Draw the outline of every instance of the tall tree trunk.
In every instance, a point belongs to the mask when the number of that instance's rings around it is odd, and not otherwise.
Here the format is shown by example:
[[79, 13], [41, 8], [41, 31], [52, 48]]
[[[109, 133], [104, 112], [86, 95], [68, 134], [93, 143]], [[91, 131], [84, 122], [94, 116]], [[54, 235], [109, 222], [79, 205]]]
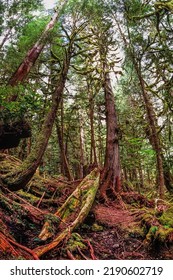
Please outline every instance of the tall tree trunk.
[[80, 161], [79, 174], [79, 178], [83, 178], [84, 177], [84, 173], [85, 157], [85, 142], [84, 135], [83, 120], [82, 111], [81, 114], [79, 110], [79, 115], [80, 129], [79, 127], [80, 131], [80, 140], [79, 138], [80, 142]]
[[147, 176], [147, 181], [149, 182], [146, 182], [150, 185], [152, 182], [150, 171], [147, 167], [147, 172], [146, 170]]
[[147, 116], [149, 127], [150, 132], [151, 142], [153, 149], [156, 153], [156, 162], [158, 189], [159, 196], [162, 200], [164, 197], [164, 185], [165, 187], [164, 178], [164, 173], [162, 155], [162, 151], [158, 134], [157, 129], [157, 123], [154, 110], [148, 94], [145, 88], [145, 84], [143, 79], [142, 76], [141, 71], [136, 62], [134, 60], [134, 65], [138, 76], [141, 88], [143, 98], [147, 114]]
[[107, 130], [106, 139], [106, 149], [104, 167], [103, 172], [101, 176], [101, 187], [100, 192], [102, 197], [106, 200], [107, 200], [107, 193], [109, 189], [111, 189], [113, 193], [119, 192], [121, 188], [121, 181], [120, 162], [119, 147], [118, 130], [117, 115], [116, 111], [115, 106], [114, 96], [107, 64], [105, 59], [104, 63], [103, 64], [103, 87], [105, 95], [106, 118], [106, 126]]
[[96, 151], [95, 133], [94, 128], [94, 99], [92, 90], [89, 89], [89, 113], [90, 121], [91, 137], [91, 147], [90, 160], [90, 164], [94, 164], [96, 168], [97, 165], [98, 166]]
[[97, 111], [98, 117], [98, 132], [99, 136], [98, 134], [99, 150], [99, 165], [102, 166], [103, 166], [104, 159], [103, 150], [104, 150], [103, 148], [104, 146], [102, 136], [102, 118], [101, 107], [99, 104], [98, 107]]
[[60, 161], [61, 169], [61, 173], [65, 176], [71, 181], [73, 180], [73, 178], [67, 158], [65, 151], [64, 138], [63, 120], [63, 115], [62, 117], [63, 111], [62, 113], [63, 102], [61, 102], [61, 128], [59, 125], [57, 120], [56, 124], [56, 128], [57, 132], [58, 140], [60, 151], [60, 157], [61, 163]]
[[[151, 102], [147, 90], [146, 92], [145, 83], [143, 77], [142, 78], [141, 68], [140, 64], [136, 61], [135, 56], [134, 49], [133, 51], [133, 46], [129, 44], [125, 37], [123, 32], [121, 29], [119, 22], [115, 19], [116, 22], [121, 36], [127, 49], [130, 50], [130, 56], [138, 77], [140, 85], [146, 111], [149, 127], [151, 139], [151, 141], [153, 149], [156, 153], [156, 166], [158, 182], [158, 191], [160, 198], [164, 198], [164, 184], [165, 186], [164, 179], [164, 173], [162, 156], [162, 151], [158, 134], [157, 129], [157, 123], [153, 107]], [[127, 22], [127, 26], [129, 38], [131, 41], [130, 31], [129, 33], [128, 24]]]
[[[43, 49], [49, 34], [52, 29], [57, 21], [61, 10], [65, 5], [68, 1], [69, 0], [61, 0], [59, 5], [56, 9], [54, 14], [50, 21], [47, 25], [44, 31], [38, 40], [34, 45], [28, 52], [25, 57], [23, 61], [19, 66], [10, 79], [7, 85], [11, 85], [13, 87], [18, 85], [18, 84], [23, 82], [26, 78], [32, 67], [41, 53]], [[20, 138], [22, 137], [18, 137], [17, 136], [16, 141], [12, 142], [11, 147], [8, 143], [8, 148], [14, 147], [19, 144]], [[10, 97], [9, 102], [14, 101], [16, 100], [18, 95], [14, 93], [14, 95]], [[4, 148], [4, 143], [2, 143], [0, 148]], [[4, 109], [0, 105], [0, 111]], [[30, 133], [26, 136], [24, 137], [29, 137]], [[7, 142], [10, 142], [7, 138]], [[5, 42], [2, 42], [1, 45], [3, 44]], [[27, 123], [28, 127], [30, 126]]]
[[43, 124], [42, 129], [37, 139], [35, 147], [33, 147], [33, 152], [31, 152], [27, 158], [23, 163], [20, 168], [13, 172], [8, 174], [1, 178], [4, 184], [7, 185], [10, 190], [15, 191], [25, 187], [25, 186], [30, 180], [34, 174], [37, 168], [40, 164], [48, 143], [52, 130], [53, 125], [55, 120], [59, 104], [60, 104], [65, 84], [70, 63], [72, 49], [71, 42], [70, 44], [64, 62], [63, 70], [60, 76], [57, 87], [53, 95], [52, 100], [52, 104]]
[[[29, 73], [31, 68], [34, 64], [41, 53], [43, 49], [46, 42], [46, 40], [50, 32], [55, 25], [59, 17], [60, 12], [65, 5], [68, 1], [69, 0], [61, 0], [59, 5], [56, 9], [54, 14], [50, 21], [47, 25], [44, 31], [38, 40], [34, 45], [28, 52], [23, 61], [19, 66], [18, 68], [12, 76], [9, 81], [8, 84], [12, 86], [15, 86], [24, 81]], [[15, 101], [17, 97], [17, 95], [13, 95], [10, 101]]]
[[138, 171], [139, 173], [140, 185], [140, 187], [143, 191], [144, 187], [144, 176], [141, 162], [140, 162]]

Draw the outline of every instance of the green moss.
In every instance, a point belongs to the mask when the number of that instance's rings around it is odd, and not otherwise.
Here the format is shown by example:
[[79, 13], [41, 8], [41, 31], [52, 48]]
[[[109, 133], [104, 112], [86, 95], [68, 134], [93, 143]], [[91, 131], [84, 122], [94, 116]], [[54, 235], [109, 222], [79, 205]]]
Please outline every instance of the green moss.
[[149, 230], [152, 226], [157, 224], [157, 220], [155, 216], [154, 211], [152, 211], [152, 212], [144, 214], [142, 220], [143, 230], [145, 234], [147, 234]]
[[52, 223], [56, 223], [57, 224], [58, 222], [58, 225], [60, 221], [59, 217], [56, 216], [52, 214], [46, 214], [45, 217], [45, 222], [49, 221], [47, 222]]
[[75, 212], [77, 207], [79, 203], [79, 199], [78, 199], [75, 197], [71, 197], [71, 198], [66, 206], [65, 210], [62, 216], [60, 217], [64, 220], [65, 220], [74, 212]]
[[79, 247], [82, 251], [83, 248], [83, 250], [87, 249], [86, 245], [83, 242], [83, 240], [81, 236], [77, 233], [72, 233], [71, 237], [68, 241], [66, 248], [72, 252], [75, 252]]
[[54, 234], [56, 229], [59, 225], [60, 224], [60, 220], [59, 217], [56, 216], [52, 214], [49, 214], [45, 215], [45, 221], [47, 232], [48, 232], [52, 235]]
[[145, 233], [146, 231], [146, 241], [150, 243], [157, 241], [160, 243], [172, 243], [173, 241], [173, 207], [171, 207], [165, 211], [159, 218], [154, 215], [149, 214], [145, 214], [143, 218]]
[[158, 2], [157, 2], [154, 4], [157, 10], [163, 10], [164, 9], [168, 11], [173, 12], [173, 0], [169, 0], [171, 1], [160, 2], [162, 1]]
[[163, 243], [167, 242], [172, 243], [173, 241], [173, 228], [168, 228], [160, 227], [157, 232], [155, 238], [156, 239]]
[[159, 221], [162, 225], [166, 226], [173, 227], [173, 207], [171, 207], [165, 211], [159, 219]]
[[103, 231], [103, 226], [99, 225], [96, 223], [93, 224], [91, 229], [93, 230], [91, 231], [98, 232]]
[[21, 197], [25, 199], [31, 203], [32, 204], [36, 203], [37, 201], [38, 203], [39, 198], [32, 194], [25, 192], [22, 190], [21, 190], [17, 192], [20, 196]]
[[145, 237], [145, 232], [143, 228], [138, 226], [135, 227], [134, 226], [131, 230], [131, 226], [128, 234], [128, 236], [135, 238]]
[[89, 230], [90, 228], [91, 227], [87, 224], [83, 223], [81, 226], [82, 230], [83, 229]]

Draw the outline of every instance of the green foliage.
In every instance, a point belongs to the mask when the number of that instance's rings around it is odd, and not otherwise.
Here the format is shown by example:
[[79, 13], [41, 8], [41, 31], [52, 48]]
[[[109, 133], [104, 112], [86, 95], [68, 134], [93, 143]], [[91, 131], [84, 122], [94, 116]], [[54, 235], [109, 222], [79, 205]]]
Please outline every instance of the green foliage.
[[20, 35], [17, 45], [18, 51], [24, 54], [24, 55], [26, 54], [26, 50], [32, 47], [32, 46], [39, 38], [46, 25], [48, 22], [49, 18], [47, 17], [37, 17], [30, 21], [23, 29], [21, 34]]
[[[22, 118], [26, 117], [31, 117], [35, 114], [37, 110], [40, 110], [40, 107], [42, 103], [42, 96], [39, 94], [33, 91], [31, 87], [27, 86], [19, 85], [15, 87], [8, 86], [4, 86], [0, 87], [0, 103], [2, 107], [0, 111], [0, 118], [1, 122], [6, 123], [8, 123], [12, 121], [24, 119]], [[17, 101], [13, 102], [9, 102], [10, 98], [15, 95], [19, 96], [18, 97]]]
[[5, 0], [6, 1], [1, 1], [0, 6], [0, 17], [1, 23], [3, 23], [2, 27], [2, 31], [7, 29], [9, 28], [13, 28], [17, 31], [20, 31], [22, 27], [26, 23], [33, 17], [32, 13], [36, 10], [42, 7], [42, 1], [40, 0], [29, 1], [25, 0], [21, 0], [17, 1], [13, 0], [9, 1]]

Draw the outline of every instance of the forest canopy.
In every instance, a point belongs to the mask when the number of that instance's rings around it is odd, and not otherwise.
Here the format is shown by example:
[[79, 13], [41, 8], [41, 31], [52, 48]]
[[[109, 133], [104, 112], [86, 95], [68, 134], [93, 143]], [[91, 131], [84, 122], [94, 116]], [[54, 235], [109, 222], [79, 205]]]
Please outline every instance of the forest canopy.
[[[58, 0], [53, 9], [46, 10], [41, 0], [24, 1], [4, 0], [0, 2], [0, 186], [0, 214], [5, 213], [0, 230], [0, 238], [4, 243], [0, 248], [0, 254], [9, 247], [4, 240], [6, 227], [11, 248], [6, 257], [38, 258], [57, 247], [68, 235], [69, 230], [73, 234], [66, 244], [66, 257], [75, 259], [76, 249], [72, 250], [74, 240], [80, 243], [78, 252], [80, 258], [88, 245], [91, 259], [95, 259], [92, 244], [79, 240], [75, 232], [85, 221], [97, 204], [99, 209], [93, 210], [96, 216], [104, 220], [102, 213], [104, 207], [120, 206], [120, 211], [125, 211], [130, 207], [141, 208], [145, 206], [151, 208], [139, 211], [148, 234], [147, 241], [155, 234], [160, 242], [166, 240], [171, 243], [173, 239], [173, 224], [162, 210], [167, 211], [169, 217], [172, 208], [173, 180], [173, 62], [173, 1], [139, 0]], [[38, 244], [20, 244], [13, 229], [15, 225], [19, 226], [19, 221], [5, 220], [10, 210], [13, 216], [17, 212], [23, 211], [23, 216], [30, 217], [30, 225], [36, 223], [38, 233]], [[151, 223], [152, 212], [156, 220], [155, 224]], [[163, 234], [165, 224], [170, 229]], [[154, 211], [160, 212], [159, 220]], [[59, 235], [56, 234], [56, 227], [60, 229]], [[45, 241], [51, 239], [50, 243], [40, 243]], [[130, 215], [125, 212], [130, 219]]]

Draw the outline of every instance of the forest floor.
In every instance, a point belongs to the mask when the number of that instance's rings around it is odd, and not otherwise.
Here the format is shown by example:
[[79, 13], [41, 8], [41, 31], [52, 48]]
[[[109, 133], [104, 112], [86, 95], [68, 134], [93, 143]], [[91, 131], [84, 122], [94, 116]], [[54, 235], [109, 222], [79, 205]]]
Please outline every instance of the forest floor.
[[[123, 192], [118, 198], [105, 204], [100, 203], [97, 195], [93, 205], [88, 215], [78, 226], [75, 230], [65, 237], [60, 244], [41, 256], [40, 259], [93, 259], [110, 260], [114, 259], [121, 260], [128, 259], [133, 260], [137, 259], [140, 260], [144, 259], [148, 260], [155, 259], [173, 259], [173, 205], [170, 198], [162, 202], [161, 206], [156, 208], [155, 201], [135, 192]], [[80, 181], [70, 182], [66, 182], [61, 178], [44, 179], [36, 174], [29, 187], [16, 193], [12, 193], [2, 189], [0, 192], [0, 259], [32, 259], [36, 247], [51, 243], [54, 239], [54, 235], [45, 241], [39, 239], [39, 235], [47, 217], [54, 214], [74, 191], [80, 183]], [[13, 161], [16, 166], [15, 158], [5, 158], [1, 162]], [[53, 220], [53, 227], [56, 233], [56, 224]]]
[[99, 206], [95, 208], [96, 219], [103, 227], [103, 231], [94, 233], [90, 231], [86, 234], [86, 238], [91, 238], [95, 252], [97, 252], [96, 256], [100, 259], [117, 259], [121, 260], [125, 259], [129, 259], [133, 260], [136, 259], [140, 260], [145, 259], [173, 259], [173, 252], [170, 251], [173, 250], [165, 244], [160, 245], [151, 243], [146, 241], [142, 226], [141, 219], [143, 211], [138, 210], [133, 213], [133, 209], [129, 210], [125, 210], [121, 209], [119, 204], [116, 203], [111, 206]]

